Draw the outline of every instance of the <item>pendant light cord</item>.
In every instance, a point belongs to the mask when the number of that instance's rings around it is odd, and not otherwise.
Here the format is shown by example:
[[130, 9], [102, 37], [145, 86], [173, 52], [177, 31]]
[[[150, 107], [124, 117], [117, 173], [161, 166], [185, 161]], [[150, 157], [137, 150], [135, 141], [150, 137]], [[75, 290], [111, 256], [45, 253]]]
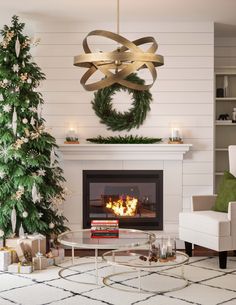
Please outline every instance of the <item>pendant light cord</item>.
[[120, 16], [120, 7], [119, 3], [120, 5], [119, 0], [117, 0], [117, 33], [119, 36], [120, 28], [119, 22]]

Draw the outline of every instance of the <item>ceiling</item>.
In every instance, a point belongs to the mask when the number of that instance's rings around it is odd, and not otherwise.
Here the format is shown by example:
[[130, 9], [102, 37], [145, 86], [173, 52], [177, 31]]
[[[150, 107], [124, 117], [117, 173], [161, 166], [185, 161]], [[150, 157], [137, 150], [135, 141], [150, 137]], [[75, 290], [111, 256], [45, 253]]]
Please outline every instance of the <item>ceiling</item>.
[[[236, 36], [236, 0], [142, 0], [120, 0], [120, 21], [143, 22], [150, 22], [154, 21], [163, 22], [177, 22], [192, 21], [196, 22], [205, 21], [214, 21], [216, 24], [215, 28], [216, 32], [216, 36]], [[16, 14], [27, 20], [33, 20], [39, 22], [44, 22], [49, 20], [55, 22], [108, 22], [116, 20], [116, 0], [42, 0], [38, 1], [34, 0], [0, 0], [0, 25], [8, 23], [12, 15]]]

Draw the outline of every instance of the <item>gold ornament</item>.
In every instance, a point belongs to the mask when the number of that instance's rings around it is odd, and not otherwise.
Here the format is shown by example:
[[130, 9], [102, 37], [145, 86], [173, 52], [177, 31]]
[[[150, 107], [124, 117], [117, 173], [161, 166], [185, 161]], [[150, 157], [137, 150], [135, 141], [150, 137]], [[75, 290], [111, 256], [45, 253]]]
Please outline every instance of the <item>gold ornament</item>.
[[[101, 89], [112, 85], [116, 83], [128, 88], [141, 91], [150, 89], [155, 81], [157, 76], [157, 73], [155, 68], [164, 64], [164, 60], [162, 55], [155, 54], [159, 46], [153, 37], [145, 37], [132, 41], [129, 40], [119, 35], [119, 0], [117, 0], [117, 34], [109, 31], [101, 30], [95, 30], [90, 32], [83, 41], [83, 47], [85, 54], [79, 55], [74, 57], [74, 65], [79, 67], [88, 68], [88, 69], [82, 77], [80, 81], [85, 90], [92, 91]], [[93, 53], [89, 47], [87, 39], [92, 36], [98, 36], [107, 38], [114, 41], [121, 46], [111, 52], [101, 52]], [[130, 75], [141, 69], [148, 69], [152, 78], [152, 83], [145, 85], [135, 84], [125, 79]], [[98, 71], [105, 75], [105, 78], [93, 83], [88, 84], [87, 82], [93, 74]], [[147, 44], [151, 44], [147, 50], [148, 51], [143, 51], [139, 46], [149, 43]]]

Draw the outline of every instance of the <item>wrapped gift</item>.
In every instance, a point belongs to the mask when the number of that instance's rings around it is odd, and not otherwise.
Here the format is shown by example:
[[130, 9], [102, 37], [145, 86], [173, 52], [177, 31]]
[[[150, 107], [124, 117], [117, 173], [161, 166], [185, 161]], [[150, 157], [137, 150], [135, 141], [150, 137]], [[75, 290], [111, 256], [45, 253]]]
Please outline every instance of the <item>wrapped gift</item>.
[[10, 259], [10, 264], [13, 263], [18, 263], [19, 261], [18, 256], [15, 249], [14, 249], [7, 247], [2, 247], [1, 246], [0, 251], [8, 251], [10, 253], [10, 257], [11, 261]]
[[64, 259], [60, 256], [56, 256], [58, 257], [54, 257], [54, 263], [55, 265], [59, 265], [63, 260]]
[[64, 259], [65, 255], [65, 251], [64, 248], [59, 247], [57, 248], [51, 248], [51, 252], [54, 257], [61, 257], [59, 258]]
[[21, 242], [23, 242], [25, 252], [26, 251], [31, 252], [32, 256], [34, 256], [39, 252], [43, 254], [43, 256], [46, 252], [46, 237], [40, 234], [37, 234], [33, 235], [26, 235], [26, 237], [24, 238], [12, 238], [6, 239], [6, 246], [11, 248], [16, 249]]
[[28, 274], [33, 272], [32, 264], [22, 265], [24, 264], [19, 263], [15, 263], [8, 266], [8, 272], [17, 273], [19, 273]]
[[53, 266], [54, 264], [54, 258], [52, 257], [53, 258], [49, 257], [51, 258], [47, 258], [47, 262], [48, 266]]
[[34, 270], [39, 270], [46, 269], [48, 266], [48, 261], [46, 257], [44, 256], [35, 256], [37, 257], [33, 257], [33, 262], [32, 260], [33, 264]]
[[7, 250], [4, 249], [0, 250], [0, 269], [1, 271], [5, 271], [8, 270], [8, 266], [11, 264], [11, 253]]

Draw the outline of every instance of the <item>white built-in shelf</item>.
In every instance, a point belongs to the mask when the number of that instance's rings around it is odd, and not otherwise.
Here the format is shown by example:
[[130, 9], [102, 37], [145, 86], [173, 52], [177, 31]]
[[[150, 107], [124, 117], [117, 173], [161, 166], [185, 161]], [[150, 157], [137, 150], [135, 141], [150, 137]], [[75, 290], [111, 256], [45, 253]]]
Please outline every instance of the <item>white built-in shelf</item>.
[[224, 174], [224, 172], [215, 172], [215, 175], [218, 176], [223, 176]]
[[216, 148], [215, 151], [222, 152], [228, 152], [228, 148]]
[[236, 97], [216, 97], [216, 101], [234, 101], [235, 100], [236, 102]]
[[230, 120], [216, 120], [215, 125], [220, 126], [232, 126], [230, 125], [235, 126], [236, 126], [236, 123], [232, 123], [232, 121]]

